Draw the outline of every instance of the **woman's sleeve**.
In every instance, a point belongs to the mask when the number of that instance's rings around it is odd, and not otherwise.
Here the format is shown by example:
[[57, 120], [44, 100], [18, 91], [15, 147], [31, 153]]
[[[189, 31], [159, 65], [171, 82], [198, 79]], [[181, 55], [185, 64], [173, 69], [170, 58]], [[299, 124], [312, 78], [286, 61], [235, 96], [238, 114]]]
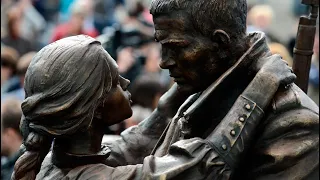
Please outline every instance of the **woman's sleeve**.
[[199, 138], [195, 138], [193, 139], [183, 140], [176, 143], [171, 146], [169, 154], [163, 157], [148, 156], [144, 160], [143, 164], [132, 165], [113, 167], [107, 166], [103, 164], [98, 164], [82, 166], [74, 169], [68, 173], [67, 177], [70, 179], [103, 180], [132, 180], [157, 179], [161, 180], [174, 179], [195, 180], [206, 179], [229, 179], [230, 171], [231, 171], [227, 164], [218, 156], [206, 141]]

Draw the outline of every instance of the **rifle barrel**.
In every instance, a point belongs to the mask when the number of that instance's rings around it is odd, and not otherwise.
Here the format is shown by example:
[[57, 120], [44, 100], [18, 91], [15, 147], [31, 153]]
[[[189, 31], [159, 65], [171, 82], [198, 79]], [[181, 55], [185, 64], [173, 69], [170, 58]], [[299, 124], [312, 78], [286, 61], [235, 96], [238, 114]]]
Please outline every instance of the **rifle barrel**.
[[307, 17], [303, 16], [300, 18], [299, 27], [296, 40], [296, 44], [294, 50], [294, 57], [293, 70], [297, 77], [295, 84], [296, 83], [306, 94], [308, 90], [309, 79], [309, 75], [311, 64], [311, 63], [313, 52], [314, 43], [316, 31], [316, 22], [318, 15], [318, 10], [319, 4], [311, 4], [311, 12], [309, 16]]

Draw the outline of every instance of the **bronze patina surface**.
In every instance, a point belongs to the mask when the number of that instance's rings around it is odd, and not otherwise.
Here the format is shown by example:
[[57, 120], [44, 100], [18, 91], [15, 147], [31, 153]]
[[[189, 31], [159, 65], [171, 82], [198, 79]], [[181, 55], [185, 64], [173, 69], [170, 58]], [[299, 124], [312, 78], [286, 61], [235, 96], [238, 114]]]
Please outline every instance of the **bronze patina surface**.
[[[112, 179], [116, 180], [137, 179], [175, 179], [179, 180], [224, 179], [279, 179], [292, 180], [317, 178], [319, 163], [319, 108], [302, 90], [293, 83], [296, 77], [292, 70], [280, 56], [271, 54], [267, 45], [265, 35], [261, 33], [246, 34], [246, 23], [247, 5], [245, 0], [153, 0], [151, 7], [155, 25], [155, 39], [162, 45], [162, 60], [159, 66], [169, 70], [176, 83], [168, 92], [161, 97], [158, 107], [151, 116], [139, 124], [124, 131], [121, 139], [101, 145], [102, 128], [120, 121], [130, 116], [129, 97], [126, 91], [127, 81], [119, 76], [115, 63], [96, 40], [84, 36], [70, 37], [52, 44], [40, 51], [31, 64], [26, 75], [26, 98], [22, 106], [24, 117], [22, 121], [22, 130], [25, 136], [24, 146], [27, 150], [16, 163], [13, 179], [91, 179]], [[54, 138], [53, 150], [48, 153], [50, 145]], [[173, 119], [167, 124], [167, 118]]]

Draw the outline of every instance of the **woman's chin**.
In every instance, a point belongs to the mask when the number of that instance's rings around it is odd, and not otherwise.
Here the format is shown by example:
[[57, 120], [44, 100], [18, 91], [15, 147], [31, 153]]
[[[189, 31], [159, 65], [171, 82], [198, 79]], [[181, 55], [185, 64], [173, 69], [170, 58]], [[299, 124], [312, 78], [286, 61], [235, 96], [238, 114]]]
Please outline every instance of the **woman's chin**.
[[131, 108], [130, 107], [130, 111], [128, 112], [128, 116], [124, 119], [126, 119], [130, 118], [133, 114], [133, 112]]
[[129, 108], [131, 109], [127, 111], [124, 113], [120, 113], [122, 114], [118, 113], [122, 116], [120, 116], [111, 118], [108, 119], [107, 125], [110, 126], [117, 124], [125, 120], [130, 118], [132, 116], [133, 112], [131, 108]]

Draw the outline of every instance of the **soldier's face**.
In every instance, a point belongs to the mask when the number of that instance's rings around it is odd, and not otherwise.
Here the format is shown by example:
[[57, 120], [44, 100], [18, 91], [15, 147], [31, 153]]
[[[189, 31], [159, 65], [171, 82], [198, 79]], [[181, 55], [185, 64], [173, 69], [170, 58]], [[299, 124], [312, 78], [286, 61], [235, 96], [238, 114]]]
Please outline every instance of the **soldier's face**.
[[170, 71], [170, 75], [178, 85], [178, 90], [192, 93], [196, 93], [205, 89], [215, 80], [221, 75], [219, 63], [214, 59], [216, 48], [213, 44], [210, 38], [206, 37], [196, 30], [186, 14], [182, 12], [175, 12], [173, 13], [154, 17], [155, 29], [155, 37], [156, 41], [160, 42], [162, 48], [161, 53], [162, 59], [160, 63], [160, 68], [167, 69]]

